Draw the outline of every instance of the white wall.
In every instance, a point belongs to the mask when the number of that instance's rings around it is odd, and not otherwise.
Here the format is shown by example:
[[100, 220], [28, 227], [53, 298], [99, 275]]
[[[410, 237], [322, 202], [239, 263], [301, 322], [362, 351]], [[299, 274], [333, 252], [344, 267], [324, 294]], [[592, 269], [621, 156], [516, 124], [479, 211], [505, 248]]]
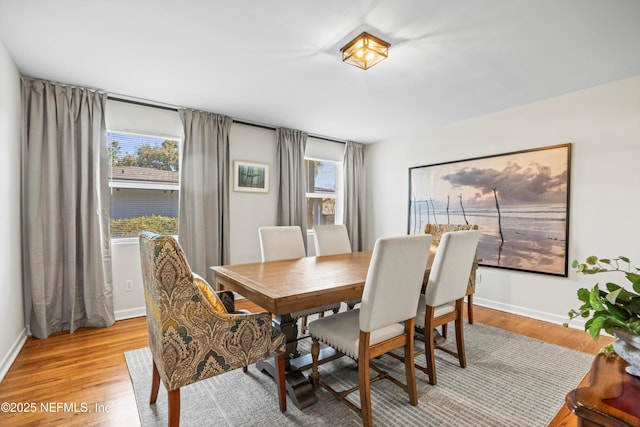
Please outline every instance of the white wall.
[[15, 359], [27, 337], [23, 307], [21, 252], [20, 185], [21, 175], [20, 134], [21, 112], [20, 75], [1, 40], [0, 42], [0, 142], [3, 154], [0, 158], [0, 196], [3, 201], [0, 211], [0, 236], [2, 236], [3, 248], [0, 260], [0, 322], [2, 329], [0, 336], [0, 382]]
[[[376, 238], [385, 235], [407, 233], [408, 167], [438, 163], [571, 142], [572, 152], [570, 215], [569, 261], [593, 255], [608, 257], [626, 255], [640, 265], [638, 214], [640, 210], [638, 163], [640, 156], [640, 76], [453, 124], [415, 136], [397, 139], [369, 146], [366, 153], [369, 206], [368, 244], [371, 248]], [[478, 304], [557, 323], [566, 322], [568, 309], [579, 307], [575, 293], [579, 287], [591, 286], [605, 277], [580, 276], [570, 271], [568, 278], [480, 267], [481, 280], [474, 299]], [[608, 281], [626, 282], [625, 278], [608, 276]], [[582, 327], [578, 321], [573, 326]]]

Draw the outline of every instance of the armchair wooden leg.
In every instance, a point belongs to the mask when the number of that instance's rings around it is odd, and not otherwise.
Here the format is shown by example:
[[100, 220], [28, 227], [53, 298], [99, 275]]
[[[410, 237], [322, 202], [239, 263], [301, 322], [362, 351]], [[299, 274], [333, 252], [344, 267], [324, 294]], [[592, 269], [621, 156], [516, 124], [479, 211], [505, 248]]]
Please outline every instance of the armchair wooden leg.
[[285, 363], [284, 354], [280, 354], [275, 357], [275, 363], [277, 379], [277, 384], [280, 412], [286, 412], [286, 395], [285, 372]]
[[473, 294], [469, 294], [467, 297], [467, 308], [468, 320], [469, 324], [473, 324], [474, 323], [473, 318]]
[[441, 334], [442, 336], [446, 341], [448, 329], [448, 324], [443, 324], [441, 327]]
[[154, 404], [157, 400], [158, 393], [160, 384], [160, 376], [155, 361], [152, 361], [152, 381], [150, 399], [150, 404]]
[[179, 427], [180, 411], [180, 388], [174, 390], [168, 391], [168, 423], [169, 427]]
[[319, 343], [317, 338], [313, 337], [312, 340], [311, 352], [312, 358], [312, 369], [311, 378], [313, 387], [316, 388], [319, 386], [318, 357], [319, 359]]
[[245, 375], [248, 371], [248, 367], [247, 366], [243, 366], [242, 369], [244, 374], [245, 372]]
[[307, 331], [307, 316], [302, 316], [301, 319], [300, 329], [301, 333], [305, 334]]

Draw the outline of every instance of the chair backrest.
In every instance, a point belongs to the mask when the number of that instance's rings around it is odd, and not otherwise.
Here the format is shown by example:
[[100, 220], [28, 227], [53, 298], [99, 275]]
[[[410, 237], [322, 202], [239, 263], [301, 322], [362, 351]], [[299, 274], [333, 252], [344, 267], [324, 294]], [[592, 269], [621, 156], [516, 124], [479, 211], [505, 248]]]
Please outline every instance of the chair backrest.
[[344, 224], [337, 224], [335, 225], [318, 225], [314, 226], [315, 252], [317, 256], [339, 254], [352, 252], [351, 245], [346, 227]]
[[269, 227], [261, 227], [258, 229], [261, 249], [262, 261], [272, 261], [289, 259], [304, 258], [306, 254], [301, 228], [298, 226], [271, 226]]
[[426, 304], [430, 306], [437, 306], [455, 301], [466, 296], [470, 272], [474, 261], [480, 235], [479, 230], [447, 232], [443, 234], [432, 265], [425, 293]]
[[193, 281], [193, 275], [180, 245], [172, 236], [160, 235], [146, 231], [139, 234], [142, 274], [149, 329], [149, 338], [153, 338], [152, 329], [162, 330], [163, 323], [177, 313], [171, 313], [170, 308], [188, 302], [197, 291]]
[[421, 288], [426, 270], [429, 254], [429, 248], [432, 240], [430, 235], [407, 235], [381, 238], [376, 241], [366, 279], [359, 316], [360, 330], [367, 332], [415, 317]]
[[[190, 354], [189, 362], [185, 362], [181, 359], [177, 360], [173, 348], [187, 347], [190, 342], [202, 344], [212, 339], [210, 333], [206, 333], [200, 328], [193, 328], [193, 315], [198, 315], [199, 322], [204, 322], [200, 314], [212, 309], [222, 315], [226, 314], [225, 308], [215, 295], [211, 300], [205, 301], [200, 285], [209, 287], [204, 281], [195, 278], [188, 264], [181, 246], [172, 236], [160, 235], [150, 232], [142, 232], [139, 236], [141, 262], [147, 318], [149, 346], [162, 379], [169, 387], [190, 382], [195, 369], [189, 372], [185, 366], [197, 365], [199, 354]], [[179, 362], [184, 370], [179, 371], [173, 365]], [[166, 345], [169, 341], [171, 346]]]
[[478, 225], [460, 224], [442, 224], [438, 225], [429, 223], [425, 225], [424, 233], [432, 235], [432, 241], [431, 252], [434, 253], [436, 252], [443, 234], [449, 232], [459, 231], [474, 230], [478, 230]]

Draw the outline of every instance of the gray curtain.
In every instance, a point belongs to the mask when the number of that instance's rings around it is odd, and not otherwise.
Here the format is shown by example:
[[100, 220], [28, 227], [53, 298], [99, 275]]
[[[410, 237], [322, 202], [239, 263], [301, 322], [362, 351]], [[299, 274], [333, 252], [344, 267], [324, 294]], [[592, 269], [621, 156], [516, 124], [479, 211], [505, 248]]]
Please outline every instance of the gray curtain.
[[365, 147], [363, 144], [347, 141], [345, 148], [343, 167], [344, 191], [344, 213], [343, 220], [349, 234], [353, 251], [362, 251], [364, 248], [364, 235], [365, 225], [364, 221], [365, 205], [365, 176], [364, 169]]
[[183, 125], [184, 139], [182, 155], [180, 190], [179, 240], [192, 270], [212, 283], [214, 276], [209, 266], [228, 264], [230, 243], [229, 232], [229, 135], [233, 119], [225, 116], [199, 111], [180, 109], [179, 114]]
[[304, 158], [307, 139], [307, 133], [291, 129], [280, 128], [276, 130], [277, 150], [277, 168], [279, 172], [277, 219], [278, 225], [299, 225], [303, 233], [305, 248], [306, 244], [307, 217], [306, 212], [306, 179], [304, 163]]
[[72, 332], [81, 327], [99, 327], [112, 325], [115, 321], [113, 312], [109, 220], [108, 166], [105, 117], [106, 94], [42, 81], [22, 78], [23, 125], [23, 181], [22, 224], [23, 246], [23, 267], [26, 309], [32, 335], [42, 339], [57, 331], [68, 330]]

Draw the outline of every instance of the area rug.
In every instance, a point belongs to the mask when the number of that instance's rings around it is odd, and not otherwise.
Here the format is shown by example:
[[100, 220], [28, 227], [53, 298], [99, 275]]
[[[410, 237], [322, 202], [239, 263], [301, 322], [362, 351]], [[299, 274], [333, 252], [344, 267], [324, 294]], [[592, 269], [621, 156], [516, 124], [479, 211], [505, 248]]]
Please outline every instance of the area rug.
[[[371, 394], [374, 426], [484, 426], [491, 427], [521, 425], [532, 426], [547, 426], [562, 406], [567, 393], [576, 387], [589, 370], [594, 356], [480, 324], [465, 324], [467, 369], [460, 368], [456, 359], [438, 350], [436, 364], [438, 384], [432, 387], [424, 373], [416, 370], [419, 400], [418, 406], [409, 405], [407, 393], [390, 381], [385, 380], [372, 383]], [[359, 426], [362, 422], [356, 414], [322, 388], [317, 391], [318, 402], [302, 410], [297, 409], [289, 400], [287, 413], [279, 413], [275, 383], [268, 377], [253, 365], [246, 374], [237, 370], [181, 388], [181, 426], [269, 426], [273, 425], [310, 426]], [[151, 357], [148, 347], [125, 353], [142, 426], [165, 426], [167, 422], [167, 394], [162, 384], [156, 405], [148, 404], [151, 378]], [[320, 376], [336, 389], [350, 388], [358, 382], [357, 364], [347, 357], [320, 366]], [[388, 355], [384, 355], [372, 362], [404, 382], [404, 364]], [[450, 336], [446, 346], [455, 349], [455, 336]], [[302, 340], [301, 351], [308, 350], [310, 340]], [[349, 399], [359, 403], [357, 391]], [[418, 356], [417, 362], [424, 365], [424, 356]]]

